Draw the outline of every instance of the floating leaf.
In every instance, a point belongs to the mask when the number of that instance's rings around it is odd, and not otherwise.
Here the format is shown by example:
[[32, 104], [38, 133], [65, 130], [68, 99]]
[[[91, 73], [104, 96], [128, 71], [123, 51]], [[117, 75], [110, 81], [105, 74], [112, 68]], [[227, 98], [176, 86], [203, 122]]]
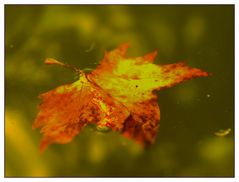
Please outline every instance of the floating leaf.
[[215, 135], [221, 137], [223, 137], [227, 135], [231, 132], [231, 128], [227, 128], [229, 129], [220, 129], [219, 131], [215, 132]]
[[208, 76], [208, 73], [196, 68], [189, 67], [183, 63], [170, 64], [166, 65], [160, 65], [152, 64], [156, 56], [157, 52], [155, 51], [144, 56], [135, 58], [127, 58], [125, 55], [129, 44], [123, 44], [116, 49], [110, 52], [106, 52], [104, 57], [97, 68], [89, 73], [85, 73], [79, 69], [52, 59], [45, 62], [48, 64], [56, 64], [71, 68], [80, 74], [79, 80], [73, 83], [61, 86], [54, 89], [41, 95], [42, 102], [40, 106], [40, 110], [33, 125], [33, 128], [41, 127], [41, 132], [43, 136], [40, 147], [42, 151], [51, 143], [68, 143], [76, 136], [85, 125], [95, 123], [97, 126], [98, 130], [108, 128], [121, 132], [125, 136], [134, 140], [144, 146], [150, 145], [154, 142], [157, 132], [160, 115], [159, 107], [157, 101], [157, 96], [155, 91], [170, 87], [184, 81], [195, 77]]

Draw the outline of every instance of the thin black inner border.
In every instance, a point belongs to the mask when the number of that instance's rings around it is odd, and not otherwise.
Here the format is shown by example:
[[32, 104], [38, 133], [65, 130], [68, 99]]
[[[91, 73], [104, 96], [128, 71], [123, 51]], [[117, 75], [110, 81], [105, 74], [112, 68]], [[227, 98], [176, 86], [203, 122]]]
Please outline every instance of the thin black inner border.
[[6, 151], [5, 122], [5, 111], [6, 99], [5, 95], [6, 91], [6, 76], [5, 78], [6, 72], [5, 73], [6, 63], [6, 42], [5, 38], [6, 34], [6, 7], [9, 6], [153, 6], [205, 6], [233, 6], [233, 11], [234, 17], [233, 15], [234, 22], [233, 26], [234, 30], [233, 35], [234, 33], [234, 43], [233, 41], [234, 49], [234, 57], [233, 55], [234, 63], [234, 86], [233, 84], [234, 90], [234, 104], [233, 102], [234, 108], [234, 130], [235, 132], [235, 70], [235, 18], [235, 4], [4, 4], [4, 178], [114, 178], [118, 177], [123, 178], [138, 178], [136, 177], [145, 178], [235, 178], [235, 133], [234, 131], [233, 134], [234, 142], [233, 140], [234, 154], [233, 152], [234, 164], [233, 162], [234, 167], [233, 176], [198, 176], [163, 176], [51, 176], [47, 177], [43, 176], [43, 177], [38, 176], [34, 177], [30, 176], [22, 176], [20, 177], [16, 176], [16, 177], [12, 176], [10, 177], [6, 176], [6, 163], [5, 159]]

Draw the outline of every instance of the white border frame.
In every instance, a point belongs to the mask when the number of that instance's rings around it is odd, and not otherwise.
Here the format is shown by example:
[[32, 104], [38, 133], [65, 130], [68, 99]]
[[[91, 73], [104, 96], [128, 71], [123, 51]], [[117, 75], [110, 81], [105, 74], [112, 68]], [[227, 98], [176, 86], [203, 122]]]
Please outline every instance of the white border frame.
[[[139, 0], [135, 1], [131, 0], [123, 0], [119, 1], [105, 0], [101, 0], [100, 4], [231, 4], [235, 4], [235, 178], [158, 178], [133, 178], [139, 182], [148, 180], [153, 181], [163, 180], [164, 181], [174, 181], [174, 180], [183, 182], [186, 181], [201, 181], [202, 180], [219, 182], [230, 181], [239, 181], [238, 160], [238, 151], [239, 153], [238, 144], [239, 128], [237, 111], [238, 105], [238, 97], [236, 94], [239, 91], [238, 86], [238, 79], [239, 73], [236, 71], [239, 70], [239, 51], [238, 42], [239, 20], [238, 16], [239, 14], [238, 2], [237, 4], [235, 0], [227, 0], [229, 1], [221, 0], [193, 0], [195, 1], [185, 0], [181, 1], [175, 0], [158, 0], [160, 1]], [[30, 182], [35, 181], [40, 182], [47, 181], [66, 182], [73, 181], [71, 182], [80, 181], [87, 181], [98, 180], [103, 182], [108, 181], [112, 181], [112, 178], [4, 178], [4, 116], [4, 56], [4, 5], [7, 4], [99, 4], [99, 0], [89, 0], [85, 1], [79, 3], [79, 0], [70, 0], [70, 2], [66, 0], [37, 0], [33, 2], [29, 0], [25, 0], [20, 2], [19, 0], [2, 0], [1, 3], [0, 9], [1, 41], [2, 39], [0, 52], [1, 60], [0, 73], [1, 77], [0, 84], [1, 89], [0, 90], [1, 101], [0, 106], [1, 123], [0, 148], [0, 164], [1, 172], [0, 181], [15, 181]], [[131, 179], [114, 178], [115, 181], [129, 180]]]

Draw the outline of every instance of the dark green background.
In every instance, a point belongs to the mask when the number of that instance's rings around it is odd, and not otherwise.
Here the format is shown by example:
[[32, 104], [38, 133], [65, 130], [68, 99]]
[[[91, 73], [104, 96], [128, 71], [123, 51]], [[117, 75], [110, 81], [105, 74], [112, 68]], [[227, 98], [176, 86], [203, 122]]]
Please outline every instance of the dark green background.
[[[142, 6], [52, 6], [48, 5], [34, 6], [5, 5], [5, 132], [5, 175], [18, 177], [27, 176], [163, 176], [171, 177], [180, 176], [234, 176], [234, 29], [234, 6], [224, 5], [201, 5], [187, 6], [180, 5]], [[40, 138], [39, 130], [32, 131], [31, 126], [38, 111], [37, 106], [40, 102], [37, 96], [42, 93], [63, 84], [75, 81], [77, 76], [71, 71], [55, 66], [45, 66], [43, 62], [45, 58], [50, 57], [83, 68], [95, 68], [103, 56], [103, 51], [112, 49], [125, 42], [130, 42], [131, 46], [128, 53], [130, 57], [143, 55], [157, 48], [159, 54], [156, 59], [156, 63], [163, 64], [173, 63], [184, 61], [191, 66], [200, 68], [211, 73], [210, 77], [191, 80], [172, 88], [163, 90], [158, 93], [161, 116], [160, 126], [156, 142], [152, 147], [145, 151], [131, 141], [125, 139], [118, 133], [102, 133], [91, 127], [85, 128], [71, 143], [64, 145], [52, 144], [44, 154], [40, 155], [38, 149]], [[232, 132], [224, 137], [219, 137], [214, 134], [217, 130], [231, 128]]]

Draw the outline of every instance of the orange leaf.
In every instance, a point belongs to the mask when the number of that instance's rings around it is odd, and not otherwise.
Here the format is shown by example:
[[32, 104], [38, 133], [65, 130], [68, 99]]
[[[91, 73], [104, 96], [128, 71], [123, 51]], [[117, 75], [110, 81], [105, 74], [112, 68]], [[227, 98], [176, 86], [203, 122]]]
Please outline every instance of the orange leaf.
[[106, 52], [105, 56], [98, 67], [90, 73], [85, 73], [77, 68], [64, 64], [53, 59], [49, 59], [44, 62], [47, 64], [56, 64], [71, 68], [80, 73], [79, 80], [71, 84], [64, 85], [50, 91], [41, 95], [42, 103], [40, 106], [40, 110], [33, 125], [33, 128], [41, 127], [41, 133], [43, 133], [43, 138], [40, 147], [42, 151], [51, 143], [68, 143], [80, 132], [81, 128], [90, 123], [94, 123], [99, 127], [108, 127], [116, 131], [120, 131], [125, 136], [133, 139], [137, 142], [145, 146], [152, 144], [156, 137], [160, 114], [156, 93], [154, 91], [173, 86], [184, 81], [195, 77], [208, 76], [208, 73], [196, 68], [192, 68], [187, 66], [183, 63], [170, 64], [166, 65], [160, 65], [152, 64], [158, 51], [155, 51], [144, 56], [135, 58], [130, 58], [124, 57], [129, 44], [123, 44], [116, 49], [110, 52]]

